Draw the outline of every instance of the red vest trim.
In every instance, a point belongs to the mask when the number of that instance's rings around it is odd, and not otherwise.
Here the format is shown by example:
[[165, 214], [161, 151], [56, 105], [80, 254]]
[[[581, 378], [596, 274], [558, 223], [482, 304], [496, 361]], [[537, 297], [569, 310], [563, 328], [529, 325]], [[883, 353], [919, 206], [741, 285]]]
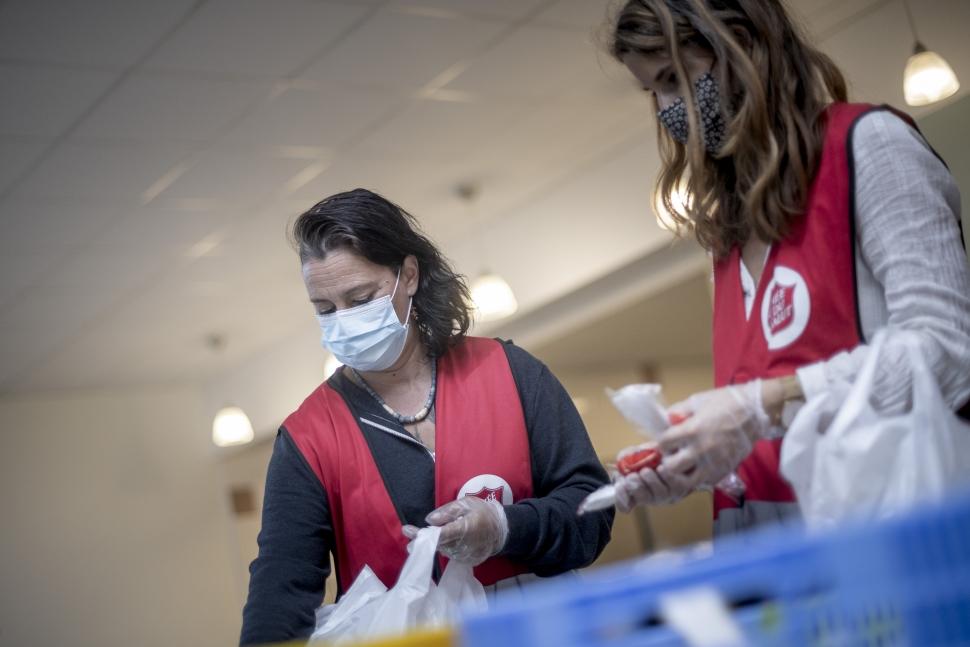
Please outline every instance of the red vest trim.
[[[514, 502], [531, 497], [533, 493], [528, 434], [517, 388], [501, 342], [489, 339], [468, 337], [438, 360], [436, 405], [435, 500], [436, 508], [455, 499], [466, 484], [506, 482]], [[401, 533], [402, 523], [356, 419], [340, 394], [324, 382], [283, 424], [326, 491], [336, 539], [337, 572], [342, 592], [347, 590], [366, 564], [387, 586], [393, 585], [406, 558], [407, 539]], [[475, 576], [485, 585], [528, 571], [525, 565], [494, 557], [475, 569]], [[487, 485], [462, 494], [501, 499], [508, 496], [502, 486]], [[486, 479], [472, 479], [487, 474]]]
[[[793, 374], [796, 369], [853, 348], [863, 341], [858, 315], [855, 270], [855, 211], [851, 132], [860, 117], [873, 110], [890, 109], [866, 104], [832, 104], [826, 111], [826, 132], [819, 168], [811, 185], [804, 215], [794, 223], [786, 239], [772, 246], [757, 288], [750, 319], [746, 319], [740, 277], [740, 248], [734, 248], [728, 256], [714, 264], [715, 296], [713, 324], [715, 382], [718, 387], [759, 378], [769, 378]], [[745, 499], [754, 501], [795, 502], [794, 493], [778, 471], [781, 440], [759, 441], [751, 455], [740, 464], [737, 472], [746, 485]], [[741, 505], [726, 495], [717, 491], [714, 498], [715, 518], [720, 510]]]

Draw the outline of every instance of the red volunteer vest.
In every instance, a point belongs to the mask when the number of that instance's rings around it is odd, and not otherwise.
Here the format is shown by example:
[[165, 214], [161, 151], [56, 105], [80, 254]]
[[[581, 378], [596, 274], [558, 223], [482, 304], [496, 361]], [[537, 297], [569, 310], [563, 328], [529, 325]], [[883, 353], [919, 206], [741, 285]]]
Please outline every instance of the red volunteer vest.
[[[736, 247], [728, 256], [714, 264], [715, 289], [713, 331], [715, 382], [718, 387], [759, 378], [770, 378], [793, 374], [797, 368], [828, 358], [841, 351], [852, 349], [863, 341], [857, 310], [855, 267], [853, 170], [851, 132], [858, 119], [870, 110], [891, 109], [864, 104], [832, 104], [826, 111], [827, 126], [820, 164], [809, 193], [804, 216], [794, 223], [786, 239], [772, 246], [756, 291], [750, 319], [746, 319], [740, 276], [740, 249]], [[793, 503], [795, 494], [779, 472], [780, 439], [757, 442], [753, 451], [736, 470], [746, 486], [745, 501]], [[714, 515], [742, 504], [718, 490], [714, 492]], [[900, 114], [910, 125], [912, 120]]]
[[[478, 475], [498, 475], [509, 485], [514, 502], [533, 496], [529, 442], [519, 395], [502, 344], [496, 340], [468, 337], [438, 360], [435, 445], [435, 507], [457, 499], [461, 487]], [[339, 393], [324, 382], [283, 424], [325, 489], [336, 538], [337, 573], [342, 591], [347, 591], [365, 564], [389, 587], [394, 584], [406, 558], [407, 539], [402, 535], [402, 524], [357, 421]], [[528, 571], [525, 565], [494, 557], [475, 568], [476, 578], [485, 585]], [[482, 487], [468, 495], [503, 498], [500, 489]]]

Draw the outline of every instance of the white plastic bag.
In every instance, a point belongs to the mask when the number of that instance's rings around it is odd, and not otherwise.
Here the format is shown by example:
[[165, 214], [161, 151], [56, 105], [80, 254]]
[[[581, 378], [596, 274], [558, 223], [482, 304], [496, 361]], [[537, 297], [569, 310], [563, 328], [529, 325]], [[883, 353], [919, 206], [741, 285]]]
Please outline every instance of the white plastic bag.
[[432, 581], [432, 574], [440, 532], [440, 527], [428, 527], [420, 530], [408, 547], [409, 554], [396, 584], [389, 591], [370, 568], [365, 566], [353, 584], [336, 605], [329, 605], [318, 610], [316, 628], [310, 639], [340, 643], [402, 633], [417, 627], [430, 628], [454, 623], [460, 608], [484, 609], [487, 604], [484, 589], [474, 577], [471, 566], [450, 561], [442, 575], [439, 586]]
[[855, 382], [843, 397], [839, 389], [807, 402], [792, 422], [782, 445], [781, 471], [793, 486], [807, 524], [814, 527], [828, 527], [845, 518], [884, 518], [923, 501], [938, 499], [952, 488], [970, 482], [970, 425], [958, 418], [943, 399], [935, 378], [927, 364], [912, 333], [895, 330], [892, 338], [905, 348], [912, 377], [912, 408], [902, 415], [885, 415], [872, 407], [871, 396], [877, 367], [886, 344], [887, 330], [876, 335]]

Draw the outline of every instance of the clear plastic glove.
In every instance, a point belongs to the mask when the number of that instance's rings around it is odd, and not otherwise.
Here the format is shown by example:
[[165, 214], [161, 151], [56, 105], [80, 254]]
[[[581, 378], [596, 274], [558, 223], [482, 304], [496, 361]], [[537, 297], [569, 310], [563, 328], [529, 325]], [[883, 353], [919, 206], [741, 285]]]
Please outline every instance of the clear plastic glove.
[[[503, 506], [495, 501], [488, 501], [475, 497], [467, 496], [442, 506], [429, 514], [426, 519], [429, 525], [442, 527], [438, 547], [438, 551], [452, 560], [472, 565], [478, 565], [499, 552], [504, 546], [508, 536], [508, 522]], [[405, 536], [412, 540], [417, 534], [418, 527], [407, 525], [402, 528]]]
[[668, 429], [658, 441], [664, 458], [657, 471], [661, 479], [694, 489], [704, 486], [713, 486], [731, 473], [743, 459], [749, 455], [756, 441], [768, 436], [771, 428], [769, 417], [762, 404], [762, 383], [760, 379], [738, 385], [734, 385], [700, 393], [670, 408], [670, 413], [688, 416], [684, 421]]
[[618, 474], [614, 478], [613, 483], [615, 488], [616, 508], [621, 512], [627, 513], [638, 505], [654, 505], [675, 503], [691, 492], [692, 488], [688, 478], [679, 474], [671, 474], [664, 478], [655, 470], [651, 468], [646, 468], [625, 476]]

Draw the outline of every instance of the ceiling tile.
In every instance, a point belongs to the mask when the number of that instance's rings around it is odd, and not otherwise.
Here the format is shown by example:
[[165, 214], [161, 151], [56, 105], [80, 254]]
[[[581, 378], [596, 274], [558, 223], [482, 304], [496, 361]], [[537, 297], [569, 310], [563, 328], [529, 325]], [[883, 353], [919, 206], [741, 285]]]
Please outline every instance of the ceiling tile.
[[0, 64], [0, 84], [4, 89], [4, 97], [0, 105], [0, 135], [44, 136], [53, 137], [61, 134], [85, 113], [88, 109], [107, 89], [116, 77], [116, 73], [33, 65]]
[[516, 98], [535, 100], [551, 100], [584, 79], [599, 79], [604, 74], [598, 62], [597, 49], [588, 34], [546, 27], [525, 27], [515, 31], [498, 46], [476, 59], [459, 75], [444, 87], [449, 90], [470, 94], [474, 96]]
[[0, 253], [12, 253], [18, 249], [33, 249], [47, 246], [60, 247], [86, 245], [95, 240], [108, 225], [125, 217], [125, 210], [116, 206], [101, 206], [60, 200], [10, 198], [0, 206], [0, 226], [4, 234], [0, 244]]
[[262, 154], [233, 154], [211, 151], [202, 154], [167, 188], [159, 194], [155, 202], [162, 207], [190, 203], [209, 203], [223, 207], [230, 206], [243, 210], [252, 209], [261, 202], [278, 196], [286, 191], [287, 184], [309, 166], [307, 160], [289, 159]]
[[213, 0], [204, 4], [160, 49], [148, 62], [149, 67], [219, 73], [241, 77], [258, 76], [286, 76], [294, 73], [318, 51], [340, 36], [364, 14], [367, 8], [345, 4], [331, 4], [309, 0]]
[[13, 58], [78, 65], [93, 65], [114, 68], [124, 68], [130, 66], [146, 53], [183, 17], [193, 4], [193, 0], [87, 0], [80, 2], [57, 0], [6, 0], [0, 7], [0, 56]]
[[37, 289], [42, 289], [48, 285], [60, 288], [70, 288], [88, 292], [92, 295], [100, 291], [106, 292], [118, 297], [145, 284], [164, 270], [172, 263], [177, 261], [167, 250], [144, 244], [126, 248], [115, 245], [97, 244], [85, 248], [78, 256], [67, 259], [39, 284]]
[[[600, 276], [645, 253], [650, 249], [669, 240], [669, 235], [659, 229], [650, 211], [651, 179], [656, 171], [656, 153], [652, 143], [640, 138], [634, 138], [620, 146], [606, 159], [571, 175], [545, 190], [492, 226], [476, 244], [484, 249], [486, 264], [509, 280], [524, 311], [556, 295], [565, 294], [595, 276]], [[534, 280], [536, 268], [535, 241], [541, 241], [544, 248], [557, 250], [555, 254], [543, 256], [543, 281]]]
[[354, 138], [387, 112], [400, 98], [388, 93], [328, 83], [321, 88], [296, 85], [284, 88], [269, 100], [262, 103], [233, 128], [223, 142], [227, 144], [257, 145], [265, 148], [278, 147], [336, 147]]
[[141, 74], [129, 78], [99, 105], [96, 109], [79, 127], [77, 135], [99, 138], [124, 138], [140, 140], [211, 141], [222, 133], [260, 98], [269, 94], [269, 85], [216, 80], [177, 77], [158, 74]]
[[458, 163], [467, 156], [473, 156], [480, 147], [488, 145], [491, 138], [504, 131], [509, 123], [520, 115], [524, 109], [512, 103], [484, 102], [472, 103], [422, 100], [415, 102], [399, 114], [371, 132], [359, 145], [363, 163], [384, 158], [403, 165], [413, 162], [435, 162]]
[[390, 10], [384, 10], [375, 14], [362, 26], [305, 71], [302, 77], [328, 82], [340, 82], [381, 87], [413, 92], [423, 87], [461, 60], [474, 54], [501, 33], [504, 26], [500, 23], [456, 17], [417, 15]]
[[612, 17], [611, 8], [617, 7], [617, 3], [607, 0], [558, 0], [535, 17], [534, 23], [567, 27], [590, 32], [602, 29]]
[[121, 203], [131, 205], [140, 204], [146, 192], [191, 153], [191, 147], [160, 142], [150, 145], [129, 145], [88, 140], [71, 140], [60, 145], [13, 191], [17, 197], [90, 201], [99, 204]]
[[96, 237], [95, 243], [100, 249], [109, 250], [114, 249], [133, 256], [160, 256], [167, 261], [182, 258], [191, 258], [201, 242], [209, 243], [199, 253], [208, 253], [218, 245], [227, 230], [238, 214], [231, 210], [188, 211], [150, 207], [131, 210]]
[[[0, 196], [14, 183], [18, 180], [52, 143], [52, 139], [28, 137], [0, 137]], [[4, 210], [0, 204], [0, 219]]]
[[68, 258], [75, 256], [82, 248], [48, 245], [25, 247], [14, 249], [4, 249], [0, 254], [0, 275], [3, 279], [0, 283], [0, 311], [22, 296], [25, 291], [37, 284], [45, 277], [49, 275]]
[[0, 313], [0, 336], [7, 340], [7, 334], [32, 334], [35, 339], [31, 346], [39, 351], [47, 350], [55, 339], [63, 339], [94, 319], [114, 300], [115, 296], [111, 291], [96, 289], [86, 290], [43, 283], [17, 300], [14, 307], [6, 308]]
[[30, 372], [31, 367], [35, 365], [37, 358], [34, 350], [29, 347], [17, 342], [22, 341], [11, 339], [9, 343], [0, 344], [0, 394], [11, 392], [15, 384], [19, 383], [20, 379]]
[[[26, 369], [17, 373], [0, 388], [15, 392], [85, 389], [104, 387], [117, 387], [133, 386], [113, 376], [125, 362], [144, 367], [145, 356], [136, 352], [129, 352], [122, 356], [118, 353], [118, 331], [94, 326], [74, 333], [51, 345], [45, 352], [36, 354]], [[152, 345], [145, 342], [145, 331], [128, 331], [132, 335], [139, 334], [142, 338], [141, 343], [143, 352]]]
[[526, 16], [542, 4], [544, 0], [491, 0], [484, 2], [477, 0], [396, 0], [393, 5], [396, 9], [429, 15], [465, 14], [472, 17], [483, 17], [508, 21], [516, 21]]

